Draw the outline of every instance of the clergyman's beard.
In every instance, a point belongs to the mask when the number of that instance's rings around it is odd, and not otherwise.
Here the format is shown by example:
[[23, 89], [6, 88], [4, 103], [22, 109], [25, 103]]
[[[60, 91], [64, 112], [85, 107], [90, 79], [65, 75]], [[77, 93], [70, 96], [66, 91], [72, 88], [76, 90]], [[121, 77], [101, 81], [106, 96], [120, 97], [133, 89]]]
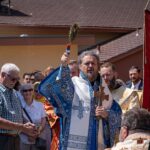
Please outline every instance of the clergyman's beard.
[[116, 89], [115, 88], [116, 84], [116, 80], [114, 76], [112, 80], [111, 79], [108, 86], [110, 90]]
[[93, 73], [87, 73], [87, 76], [90, 81], [91, 82], [92, 82], [96, 79], [97, 75]]

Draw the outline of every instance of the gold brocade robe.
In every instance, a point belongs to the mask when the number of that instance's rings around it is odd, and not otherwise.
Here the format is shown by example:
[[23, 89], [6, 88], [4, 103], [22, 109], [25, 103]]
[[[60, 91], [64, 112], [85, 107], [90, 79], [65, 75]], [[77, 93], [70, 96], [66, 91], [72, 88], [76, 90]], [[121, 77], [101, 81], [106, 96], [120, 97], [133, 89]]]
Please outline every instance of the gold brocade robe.
[[129, 110], [133, 108], [134, 107], [140, 107], [141, 103], [142, 91], [136, 91], [128, 88], [124, 86], [120, 86], [119, 88], [111, 91], [113, 99], [116, 101], [117, 101], [121, 108], [123, 113], [124, 113]]

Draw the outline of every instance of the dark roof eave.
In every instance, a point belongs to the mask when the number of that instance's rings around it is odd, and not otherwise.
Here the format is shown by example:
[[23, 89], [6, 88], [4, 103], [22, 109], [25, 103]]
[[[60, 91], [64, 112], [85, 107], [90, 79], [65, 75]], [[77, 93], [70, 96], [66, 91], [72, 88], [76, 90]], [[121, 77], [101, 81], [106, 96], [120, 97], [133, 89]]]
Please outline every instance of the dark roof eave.
[[[93, 30], [99, 30], [109, 32], [125, 32], [134, 31], [138, 28], [134, 28], [118, 27], [107, 27], [91, 26], [80, 26], [80, 29], [83, 30], [90, 30], [88, 29]], [[7, 24], [3, 23], [4, 24], [0, 23], [1, 28], [2, 26], [9, 27], [35, 27], [35, 28], [39, 27], [42, 28], [40, 27], [55, 28], [65, 28], [63, 29], [67, 28], [66, 29], [70, 28], [71, 25], [52, 25], [36, 24], [9, 24], [11, 23]], [[139, 27], [138, 29], [140, 29]]]

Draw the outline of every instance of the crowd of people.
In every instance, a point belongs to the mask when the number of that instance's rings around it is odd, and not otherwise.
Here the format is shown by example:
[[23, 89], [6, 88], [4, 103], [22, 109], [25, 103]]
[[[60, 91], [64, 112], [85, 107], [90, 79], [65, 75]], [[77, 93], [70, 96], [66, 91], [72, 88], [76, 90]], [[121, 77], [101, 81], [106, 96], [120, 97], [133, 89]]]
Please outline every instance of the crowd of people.
[[[0, 149], [3, 150], [83, 150], [96, 150], [113, 149], [111, 150], [135, 149], [150, 150], [150, 112], [142, 108], [142, 99], [143, 81], [140, 74], [140, 69], [133, 65], [129, 70], [129, 81], [125, 82], [118, 78], [115, 65], [109, 62], [106, 62], [101, 65], [100, 64], [99, 56], [92, 51], [88, 51], [83, 53], [79, 56], [78, 61], [69, 59], [69, 54], [64, 53], [61, 58], [61, 63], [60, 67], [56, 69], [51, 66], [47, 67], [44, 71], [36, 71], [33, 73], [24, 73], [21, 82], [19, 77], [20, 70], [16, 64], [8, 63], [4, 64], [1, 68], [0, 75]], [[39, 138], [43, 144], [40, 148], [39, 144]]]

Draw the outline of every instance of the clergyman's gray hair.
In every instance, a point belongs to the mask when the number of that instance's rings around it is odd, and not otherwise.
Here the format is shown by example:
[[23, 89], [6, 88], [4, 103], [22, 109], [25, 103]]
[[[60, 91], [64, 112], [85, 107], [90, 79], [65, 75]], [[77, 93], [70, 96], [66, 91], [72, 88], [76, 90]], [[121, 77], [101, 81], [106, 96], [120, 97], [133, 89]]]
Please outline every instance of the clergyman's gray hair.
[[12, 63], [8, 63], [4, 64], [1, 68], [1, 74], [3, 72], [8, 74], [9, 73], [13, 71], [17, 72], [21, 72], [20, 71], [19, 67]]
[[91, 56], [95, 57], [98, 63], [99, 64], [100, 64], [100, 60], [99, 57], [95, 52], [91, 51], [86, 51], [82, 53], [78, 56], [78, 64], [81, 64], [84, 57], [87, 56]]
[[137, 129], [140, 129], [146, 131], [150, 131], [150, 112], [147, 110], [142, 108], [138, 108], [134, 107], [136, 108], [131, 109], [125, 113], [123, 117], [122, 124], [121, 126], [126, 126], [129, 131]]

